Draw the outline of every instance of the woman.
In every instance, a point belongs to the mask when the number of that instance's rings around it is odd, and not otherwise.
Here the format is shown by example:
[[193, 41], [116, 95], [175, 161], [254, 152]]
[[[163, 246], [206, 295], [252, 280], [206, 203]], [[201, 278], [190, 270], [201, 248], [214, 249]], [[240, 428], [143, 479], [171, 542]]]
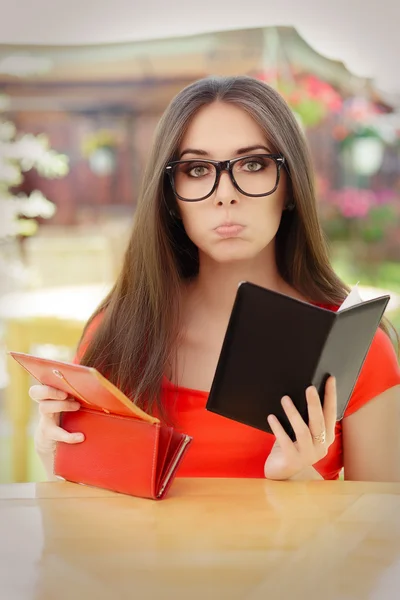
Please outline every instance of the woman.
[[[179, 476], [265, 477], [273, 479], [337, 479], [343, 466], [347, 480], [400, 480], [399, 414], [400, 402], [400, 374], [396, 354], [383, 325], [376, 334], [342, 422], [336, 423], [335, 378], [331, 377], [326, 385], [323, 410], [317, 391], [311, 387], [305, 390], [309, 414], [308, 427], [288, 397], [281, 401], [296, 434], [296, 444], [291, 441], [275, 417], [267, 415], [274, 436], [204, 410], [239, 281], [246, 280], [302, 300], [336, 310], [349, 292], [330, 267], [317, 215], [312, 168], [306, 142], [291, 111], [277, 92], [262, 82], [246, 77], [204, 79], [191, 85], [177, 95], [161, 119], [146, 168], [131, 237], [121, 273], [115, 285], [86, 327], [76, 360], [101, 370], [140, 406], [172, 422], [175, 427], [193, 436], [193, 444], [179, 471]], [[82, 443], [83, 435], [67, 433], [58, 426], [60, 411], [79, 409], [78, 404], [63, 393], [43, 386], [32, 386], [29, 395], [40, 403], [41, 418], [36, 433], [36, 448], [51, 476], [55, 442]]]

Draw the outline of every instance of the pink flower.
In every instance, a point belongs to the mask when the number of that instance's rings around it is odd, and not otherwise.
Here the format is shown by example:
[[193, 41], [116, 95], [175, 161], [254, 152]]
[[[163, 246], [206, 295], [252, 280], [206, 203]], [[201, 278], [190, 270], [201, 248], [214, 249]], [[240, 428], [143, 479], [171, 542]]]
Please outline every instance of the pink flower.
[[351, 188], [344, 188], [341, 190], [333, 191], [330, 195], [329, 199], [332, 204], [336, 206], [340, 213], [346, 218], [365, 218], [373, 206], [376, 205], [376, 197], [373, 191], [363, 189]]
[[321, 101], [333, 112], [338, 112], [342, 107], [343, 102], [341, 97], [332, 86], [314, 76], [311, 75], [305, 78], [305, 88], [308, 96]]
[[376, 204], [378, 205], [382, 205], [389, 204], [393, 202], [399, 202], [400, 200], [396, 194], [391, 190], [390, 189], [387, 189], [383, 190], [377, 191], [375, 195], [376, 199]]

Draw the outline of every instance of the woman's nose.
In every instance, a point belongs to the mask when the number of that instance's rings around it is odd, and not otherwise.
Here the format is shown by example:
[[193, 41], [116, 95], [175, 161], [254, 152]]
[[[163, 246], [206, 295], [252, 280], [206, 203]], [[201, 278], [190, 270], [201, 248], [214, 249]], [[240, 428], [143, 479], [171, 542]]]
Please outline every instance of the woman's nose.
[[215, 190], [214, 203], [217, 205], [221, 205], [236, 204], [239, 200], [239, 194], [232, 182], [229, 172], [223, 171], [220, 176], [216, 191]]

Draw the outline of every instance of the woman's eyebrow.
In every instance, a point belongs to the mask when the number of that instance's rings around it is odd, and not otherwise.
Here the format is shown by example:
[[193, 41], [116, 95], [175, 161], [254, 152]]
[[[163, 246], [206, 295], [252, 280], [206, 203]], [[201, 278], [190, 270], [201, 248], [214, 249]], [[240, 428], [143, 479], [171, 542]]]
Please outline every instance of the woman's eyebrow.
[[186, 154], [193, 154], [201, 156], [209, 156], [209, 155], [206, 151], [198, 149], [186, 148], [188, 149], [183, 150], [180, 155], [180, 159]]
[[[252, 152], [256, 150], [265, 150], [268, 154], [272, 151], [267, 147], [263, 145], [257, 144], [251, 146], [240, 148], [233, 154], [237, 155], [246, 154]], [[209, 153], [204, 150], [191, 148], [186, 148], [188, 149], [183, 150], [180, 155], [180, 160], [186, 154], [192, 154], [200, 156], [209, 156]]]
[[241, 154], [245, 154], [250, 153], [256, 150], [264, 150], [268, 153], [271, 153], [271, 150], [267, 147], [265, 145], [261, 145], [257, 144], [257, 145], [250, 146], [242, 148], [239, 148], [236, 153], [236, 154], [240, 155]]

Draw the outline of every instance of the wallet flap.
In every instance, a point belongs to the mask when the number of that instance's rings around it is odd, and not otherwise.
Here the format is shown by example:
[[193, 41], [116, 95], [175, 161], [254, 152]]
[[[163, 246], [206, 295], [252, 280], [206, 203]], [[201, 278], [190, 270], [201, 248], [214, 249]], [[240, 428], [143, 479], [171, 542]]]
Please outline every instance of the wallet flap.
[[135, 405], [128, 397], [94, 368], [76, 364], [37, 357], [27, 354], [10, 351], [9, 354], [37, 380], [41, 383], [60, 389], [73, 396], [83, 405], [92, 409], [118, 415], [133, 417], [151, 423], [158, 423], [159, 419], [148, 414]]
[[173, 435], [173, 431], [171, 427], [164, 426], [160, 426], [159, 431], [158, 454], [157, 466], [156, 477], [156, 489], [158, 489], [160, 484], [161, 479], [163, 475], [166, 462], [170, 450], [171, 442]]
[[165, 461], [164, 470], [161, 475], [159, 486], [157, 492], [157, 498], [162, 499], [167, 493], [175, 477], [178, 468], [187, 451], [192, 440], [192, 438], [185, 434], [177, 432], [173, 430], [167, 456]]

